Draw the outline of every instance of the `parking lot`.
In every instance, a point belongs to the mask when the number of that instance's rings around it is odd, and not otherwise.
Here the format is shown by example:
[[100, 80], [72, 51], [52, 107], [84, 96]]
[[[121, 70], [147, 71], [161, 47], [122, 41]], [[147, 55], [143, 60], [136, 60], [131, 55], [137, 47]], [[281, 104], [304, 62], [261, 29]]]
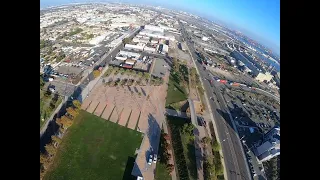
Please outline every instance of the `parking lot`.
[[155, 76], [160, 77], [164, 77], [164, 76], [166, 72], [166, 71], [170, 71], [170, 67], [169, 66], [163, 59], [159, 58], [155, 58], [154, 60], [155, 66], [154, 64], [152, 75]]
[[259, 146], [263, 139], [263, 135], [273, 127], [280, 123], [279, 115], [280, 117], [280, 109], [276, 109], [265, 102], [264, 97], [253, 93], [243, 91], [239, 90], [234, 90], [226, 88], [222, 83], [221, 86], [221, 91], [228, 106], [231, 114], [234, 120], [238, 130], [240, 138], [244, 147], [245, 152], [251, 173], [255, 180], [260, 179], [266, 179], [262, 164], [261, 165], [252, 151], [255, 147]]

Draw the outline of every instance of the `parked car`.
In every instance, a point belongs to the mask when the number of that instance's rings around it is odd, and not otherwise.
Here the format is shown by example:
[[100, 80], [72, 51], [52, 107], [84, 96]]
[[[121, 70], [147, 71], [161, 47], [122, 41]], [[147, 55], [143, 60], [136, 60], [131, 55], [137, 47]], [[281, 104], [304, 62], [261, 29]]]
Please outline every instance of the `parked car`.
[[156, 163], [157, 161], [157, 154], [154, 154], [153, 161], [153, 163]]
[[153, 161], [153, 156], [151, 155], [150, 154], [148, 164], [151, 165]]

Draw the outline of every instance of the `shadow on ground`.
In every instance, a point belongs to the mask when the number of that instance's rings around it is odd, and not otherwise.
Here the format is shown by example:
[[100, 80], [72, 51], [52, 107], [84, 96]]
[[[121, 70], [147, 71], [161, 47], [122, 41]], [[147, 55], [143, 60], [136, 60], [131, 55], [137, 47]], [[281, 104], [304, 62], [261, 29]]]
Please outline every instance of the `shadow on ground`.
[[[133, 169], [135, 161], [135, 157], [130, 157], [129, 155], [127, 162], [125, 170], [123, 176], [122, 180], [135, 180], [136, 178], [135, 176], [131, 175], [131, 173]], [[141, 175], [141, 172], [140, 173]]]

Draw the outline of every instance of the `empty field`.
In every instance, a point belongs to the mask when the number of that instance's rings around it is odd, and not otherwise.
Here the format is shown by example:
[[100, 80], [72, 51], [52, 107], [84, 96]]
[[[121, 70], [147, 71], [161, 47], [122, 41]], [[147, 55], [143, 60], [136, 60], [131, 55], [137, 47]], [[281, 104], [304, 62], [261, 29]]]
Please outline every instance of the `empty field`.
[[131, 173], [131, 170], [126, 169], [128, 161], [133, 158], [136, 148], [139, 148], [142, 140], [142, 134], [138, 132], [103, 119], [87, 112], [81, 111], [75, 122], [64, 137], [62, 142], [55, 157], [52, 167], [47, 173], [44, 179], [49, 180], [78, 180], [83, 179], [106, 180], [117, 180], [121, 179], [129, 173]]
[[184, 88], [179, 85], [179, 80], [174, 76], [170, 75], [168, 87], [167, 94], [166, 102], [166, 106], [171, 105], [169, 104], [174, 103], [182, 101], [187, 99], [186, 93], [184, 89]]

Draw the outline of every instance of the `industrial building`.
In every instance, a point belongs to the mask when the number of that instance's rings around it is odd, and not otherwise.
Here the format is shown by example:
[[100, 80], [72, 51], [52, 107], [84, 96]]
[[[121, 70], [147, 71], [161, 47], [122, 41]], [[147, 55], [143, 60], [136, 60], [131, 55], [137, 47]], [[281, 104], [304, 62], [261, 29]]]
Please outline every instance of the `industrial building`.
[[266, 161], [278, 155], [280, 155], [280, 127], [278, 126], [273, 127], [268, 133], [265, 134], [262, 142], [260, 146], [256, 147], [257, 148], [253, 151], [258, 158], [260, 162]]
[[143, 31], [142, 29], [139, 33], [140, 36], [146, 36], [156, 38], [168, 40], [170, 40], [174, 41], [175, 39], [175, 37], [173, 36], [165, 36], [164, 33], [164, 29], [157, 26], [147, 25], [145, 25]]
[[256, 75], [255, 79], [261, 82], [267, 81], [268, 83], [273, 77], [269, 72], [263, 73], [259, 72], [257, 76]]
[[[237, 60], [241, 62], [247, 67], [251, 70], [251, 73], [253, 77], [257, 77], [260, 72], [256, 66], [254, 66], [252, 62], [251, 62], [239, 52], [238, 51], [234, 51], [230, 53], [231, 56]], [[238, 65], [241, 66], [241, 64]]]

